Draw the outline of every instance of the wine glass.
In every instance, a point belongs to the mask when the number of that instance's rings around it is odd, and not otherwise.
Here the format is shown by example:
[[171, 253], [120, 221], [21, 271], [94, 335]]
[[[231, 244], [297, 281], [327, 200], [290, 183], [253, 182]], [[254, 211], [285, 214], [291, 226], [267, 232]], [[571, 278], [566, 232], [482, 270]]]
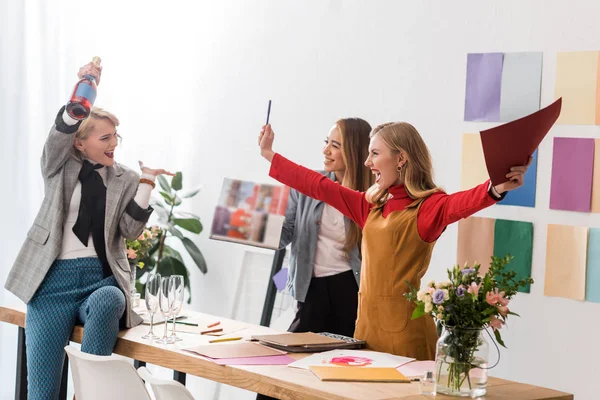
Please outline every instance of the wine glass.
[[176, 336], [176, 317], [180, 312], [182, 308], [184, 299], [184, 277], [181, 275], [172, 275], [170, 278], [174, 295], [173, 309], [172, 312], [173, 324], [172, 333], [169, 338], [174, 342], [184, 340]]
[[153, 332], [153, 319], [159, 305], [160, 287], [161, 279], [161, 275], [158, 273], [154, 273], [149, 275], [148, 281], [146, 282], [145, 291], [145, 299], [146, 307], [150, 315], [150, 328], [149, 333], [141, 337], [143, 339], [154, 339], [159, 338]]
[[161, 288], [159, 299], [159, 307], [162, 314], [165, 319], [165, 325], [164, 334], [161, 339], [156, 340], [156, 343], [163, 344], [169, 344], [173, 343], [172, 339], [167, 336], [168, 329], [167, 324], [173, 310], [174, 298], [174, 292], [172, 288], [172, 282], [169, 277], [162, 277], [160, 286]]

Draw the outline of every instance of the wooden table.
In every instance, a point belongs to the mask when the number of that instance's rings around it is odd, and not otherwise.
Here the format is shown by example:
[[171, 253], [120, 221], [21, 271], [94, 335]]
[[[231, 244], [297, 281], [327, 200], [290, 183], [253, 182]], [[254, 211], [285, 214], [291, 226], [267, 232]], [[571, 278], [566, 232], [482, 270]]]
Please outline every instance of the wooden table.
[[[322, 382], [309, 371], [285, 366], [221, 366], [180, 349], [201, 342], [206, 342], [211, 338], [190, 333], [178, 333], [185, 340], [179, 344], [164, 346], [139, 338], [149, 330], [147, 325], [141, 325], [134, 328], [120, 332], [114, 353], [145, 363], [153, 364], [177, 371], [185, 382], [185, 374], [190, 374], [276, 398], [287, 399], [312, 399], [335, 400], [361, 399], [376, 400], [405, 399], [403, 400], [430, 399], [431, 397], [419, 395], [419, 385], [415, 383], [408, 384], [394, 383], [360, 383]], [[573, 400], [573, 395], [531, 385], [490, 377], [488, 381], [488, 390], [484, 399], [493, 400]], [[12, 307], [0, 307], [0, 320], [19, 327], [19, 349], [17, 368], [23, 368], [25, 315], [24, 308]], [[189, 319], [214, 320], [227, 321], [227, 319], [196, 313], [190, 313]], [[71, 340], [81, 344], [83, 328], [77, 325], [74, 330]], [[249, 329], [254, 333], [270, 333], [275, 332], [267, 328], [249, 324]], [[155, 334], [162, 333], [163, 326], [156, 326]], [[302, 358], [307, 354], [293, 354], [293, 358]], [[451, 399], [451, 397], [437, 395], [436, 399]], [[239, 332], [231, 335], [242, 336]]]

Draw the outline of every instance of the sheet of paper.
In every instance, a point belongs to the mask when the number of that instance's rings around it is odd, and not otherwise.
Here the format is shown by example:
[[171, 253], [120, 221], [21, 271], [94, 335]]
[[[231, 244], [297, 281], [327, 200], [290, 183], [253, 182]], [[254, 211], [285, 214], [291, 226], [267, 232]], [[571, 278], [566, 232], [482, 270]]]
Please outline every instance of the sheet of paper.
[[588, 234], [588, 228], [584, 227], [557, 225], [550, 224], [547, 228], [546, 259], [546, 266], [544, 292], [546, 296], [562, 297], [577, 300], [584, 300], [585, 296], [586, 274], [586, 266]]
[[517, 119], [539, 110], [540, 106], [540, 100], [543, 53], [539, 52], [535, 53], [531, 52], [520, 52], [518, 53], [504, 53], [501, 84], [500, 121], [505, 122]]
[[288, 356], [283, 354], [283, 355], [266, 356], [254, 357], [246, 357], [234, 358], [208, 359], [220, 365], [288, 365], [296, 360]]
[[532, 158], [533, 158], [532, 162], [524, 176], [524, 185], [507, 193], [504, 199], [497, 204], [502, 205], [507, 205], [529, 207], [535, 207], [537, 182], [538, 151], [537, 149], [533, 154]]
[[555, 93], [555, 98], [563, 97], [563, 110], [558, 120], [558, 124], [577, 124], [598, 125], [600, 117], [598, 95], [599, 95], [598, 86], [600, 82], [598, 78], [599, 70], [598, 60], [600, 55], [599, 51], [584, 51], [582, 52], [561, 52], [557, 54]]
[[385, 353], [361, 350], [332, 350], [319, 353], [315, 353], [289, 364], [289, 367], [307, 369], [311, 366], [343, 366], [366, 367], [372, 368], [375, 367], [389, 367], [394, 368], [414, 360], [414, 358], [401, 357]]
[[278, 291], [282, 291], [285, 289], [287, 281], [288, 275], [288, 270], [287, 268], [283, 268], [272, 277], [273, 281]]
[[589, 233], [587, 255], [586, 291], [586, 295], [585, 300], [600, 303], [600, 228], [589, 228]]
[[570, 138], [554, 137], [554, 143], [550, 197], [550, 209], [589, 212], [591, 208], [592, 180], [594, 165], [595, 140], [583, 138]]
[[457, 262], [462, 268], [466, 261], [470, 267], [476, 261], [481, 264], [480, 273], [484, 274], [488, 271], [494, 251], [494, 231], [495, 219], [476, 217], [468, 217], [470, 218], [460, 220], [458, 224], [458, 239]]
[[[532, 265], [533, 231], [533, 224], [529, 222], [515, 221], [497, 219], [495, 223], [494, 240], [494, 255], [497, 257], [504, 257], [509, 253], [513, 258], [509, 265], [508, 263], [507, 269], [517, 272], [516, 278], [517, 280], [530, 277]], [[530, 293], [530, 284], [520, 290], [520, 292]]]
[[230, 358], [243, 358], [250, 357], [271, 356], [285, 354], [285, 352], [264, 346], [257, 343], [242, 342], [234, 343], [225, 343], [217, 343], [206, 345], [201, 345], [185, 348], [184, 350], [192, 352], [215, 359]]
[[484, 155], [487, 169], [493, 184], [497, 185], [506, 181], [506, 176], [512, 166], [524, 165], [537, 148], [555, 122], [561, 112], [561, 98], [550, 105], [532, 114], [514, 121], [489, 129], [480, 132]]
[[496, 122], [500, 120], [501, 83], [502, 77], [503, 53], [478, 53], [478, 54], [467, 54], [467, 69], [465, 99], [465, 104], [464, 121], [481, 121]]
[[464, 190], [470, 189], [484, 182], [489, 179], [482, 147], [481, 140], [479, 134], [463, 134], [462, 141], [462, 156], [461, 179], [461, 189]]

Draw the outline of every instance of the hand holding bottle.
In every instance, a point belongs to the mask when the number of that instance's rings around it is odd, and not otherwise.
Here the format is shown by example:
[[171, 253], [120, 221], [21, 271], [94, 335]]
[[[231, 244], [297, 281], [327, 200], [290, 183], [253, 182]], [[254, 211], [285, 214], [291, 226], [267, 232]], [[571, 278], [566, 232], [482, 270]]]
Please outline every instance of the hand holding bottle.
[[94, 57], [94, 60], [81, 67], [77, 75], [80, 80], [86, 75], [90, 75], [94, 77], [97, 85], [99, 85], [102, 71], [102, 67], [100, 64], [98, 57]]

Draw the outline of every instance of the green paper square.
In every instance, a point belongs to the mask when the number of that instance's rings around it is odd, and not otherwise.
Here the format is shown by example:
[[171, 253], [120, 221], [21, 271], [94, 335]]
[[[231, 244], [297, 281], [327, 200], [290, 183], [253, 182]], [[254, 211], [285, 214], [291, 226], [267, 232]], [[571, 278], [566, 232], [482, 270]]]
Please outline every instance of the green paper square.
[[[508, 254], [514, 257], [507, 266], [507, 270], [518, 272], [515, 279], [520, 280], [531, 276], [533, 237], [533, 224], [529, 222], [515, 221], [497, 219], [495, 223], [494, 238], [494, 256], [499, 257], [504, 257]], [[528, 284], [519, 290], [521, 292], [530, 293], [530, 285]]]

